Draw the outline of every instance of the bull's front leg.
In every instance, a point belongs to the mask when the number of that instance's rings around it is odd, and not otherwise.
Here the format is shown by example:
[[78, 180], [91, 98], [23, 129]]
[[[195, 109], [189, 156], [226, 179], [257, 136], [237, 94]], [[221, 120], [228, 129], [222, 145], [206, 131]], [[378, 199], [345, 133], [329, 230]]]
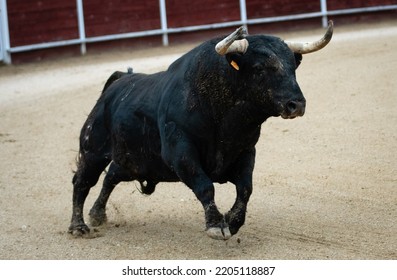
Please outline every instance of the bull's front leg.
[[252, 186], [244, 185], [236, 185], [237, 193], [237, 197], [235, 202], [233, 206], [230, 211], [225, 214], [225, 221], [229, 226], [230, 232], [232, 235], [236, 234], [241, 227], [245, 221], [247, 205], [250, 195], [252, 192]]
[[232, 235], [236, 234], [245, 221], [247, 206], [250, 197], [252, 192], [252, 175], [254, 167], [255, 157], [255, 148], [252, 148], [241, 155], [236, 162], [234, 166], [231, 170], [231, 182], [235, 184], [236, 188], [237, 195], [236, 200], [233, 206], [230, 211], [225, 214], [225, 220], [228, 224]]
[[195, 146], [183, 130], [179, 129], [174, 122], [170, 122], [165, 125], [162, 137], [162, 156], [164, 160], [168, 165], [177, 175], [194, 193], [203, 206], [205, 212], [206, 228], [206, 232], [211, 238], [225, 240], [230, 238], [231, 234], [223, 215], [219, 211], [215, 203], [214, 196], [215, 192], [213, 183], [203, 170], [200, 160], [198, 152]]
[[[228, 240], [231, 236], [229, 226], [225, 220], [225, 218], [219, 211], [215, 203], [214, 196], [215, 192], [214, 190], [214, 186], [211, 180], [203, 173], [199, 176], [187, 177], [183, 177], [188, 173], [182, 174], [181, 175], [180, 170], [178, 173], [186, 184], [191, 188], [198, 199], [201, 203], [203, 207], [205, 212], [206, 228], [206, 232], [209, 237], [216, 239], [223, 240]], [[200, 169], [196, 169], [196, 171], [202, 172], [201, 167]], [[187, 166], [191, 165], [189, 163]]]

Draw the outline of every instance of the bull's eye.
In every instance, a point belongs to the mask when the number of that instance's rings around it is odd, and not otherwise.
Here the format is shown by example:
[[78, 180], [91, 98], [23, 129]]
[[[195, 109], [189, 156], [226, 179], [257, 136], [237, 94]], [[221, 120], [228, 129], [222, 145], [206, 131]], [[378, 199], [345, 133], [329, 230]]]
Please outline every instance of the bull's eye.
[[259, 63], [255, 63], [253, 66], [254, 70], [258, 71], [259, 72], [264, 70], [265, 68], [265, 67], [263, 64]]
[[253, 65], [254, 70], [257, 72], [267, 72], [267, 73], [272, 72], [276, 72], [280, 69], [279, 68], [278, 64], [274, 63], [263, 63], [265, 64], [259, 63], [257, 63]]
[[257, 64], [258, 65], [254, 65], [254, 69], [257, 75], [263, 76], [267, 76], [278, 71], [278, 69], [275, 65]]
[[266, 68], [269, 72], [277, 72], [278, 68], [277, 66], [273, 65], [267, 65]]
[[267, 73], [268, 72], [265, 65], [259, 63], [255, 63], [257, 64], [253, 65], [254, 71], [259, 75], [263, 75]]

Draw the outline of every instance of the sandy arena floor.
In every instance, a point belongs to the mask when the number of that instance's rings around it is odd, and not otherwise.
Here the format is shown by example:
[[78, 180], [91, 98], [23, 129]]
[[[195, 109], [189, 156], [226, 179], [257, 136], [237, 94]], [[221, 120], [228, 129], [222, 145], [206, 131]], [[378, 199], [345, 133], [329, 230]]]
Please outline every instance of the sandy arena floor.
[[[79, 131], [87, 115], [96, 101], [107, 77], [115, 70], [124, 70], [131, 65], [136, 72], [154, 72], [164, 69], [191, 45], [122, 53], [111, 52], [49, 62], [0, 67], [0, 249], [0, 259], [397, 259], [397, 31], [397, 20], [368, 25], [335, 26], [334, 40], [324, 50], [304, 56], [303, 61], [297, 72], [298, 80], [308, 102], [305, 117], [292, 120], [270, 119], [263, 125], [261, 138], [257, 146], [257, 158], [254, 176], [254, 192], [249, 204], [246, 223], [237, 235], [225, 242], [210, 239], [205, 235], [203, 209], [190, 190], [182, 184], [159, 184], [153, 196], [144, 196], [139, 193], [137, 183], [124, 183], [115, 189], [108, 205], [108, 223], [96, 230], [96, 239], [76, 239], [67, 234], [71, 216], [72, 178], [78, 147]], [[216, 200], [222, 211], [226, 212], [233, 203], [235, 195], [234, 186], [227, 184], [217, 186]], [[310, 32], [278, 34], [287, 39], [312, 39], [322, 35], [323, 30], [319, 29]], [[99, 185], [92, 189], [86, 204], [86, 215], [100, 189]]]

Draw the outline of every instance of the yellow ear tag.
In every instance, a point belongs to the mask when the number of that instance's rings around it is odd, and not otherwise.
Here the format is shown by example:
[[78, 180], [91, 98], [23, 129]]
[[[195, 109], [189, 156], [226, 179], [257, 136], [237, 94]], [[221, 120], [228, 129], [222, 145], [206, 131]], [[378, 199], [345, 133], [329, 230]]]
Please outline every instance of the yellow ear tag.
[[230, 63], [233, 68], [238, 71], [239, 69], [239, 68], [238, 64], [234, 61], [232, 59], [231, 63]]

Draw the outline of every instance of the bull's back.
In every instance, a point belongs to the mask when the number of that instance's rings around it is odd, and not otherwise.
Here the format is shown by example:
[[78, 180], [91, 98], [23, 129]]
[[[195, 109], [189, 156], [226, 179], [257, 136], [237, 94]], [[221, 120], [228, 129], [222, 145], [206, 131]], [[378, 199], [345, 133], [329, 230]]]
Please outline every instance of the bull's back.
[[[134, 74], [123, 76], [108, 87], [104, 94], [103, 102], [105, 106], [105, 112], [108, 125], [110, 130], [114, 129], [121, 125], [126, 126], [123, 128], [128, 128], [129, 126], [146, 125], [146, 121], [149, 120], [154, 123], [156, 123], [158, 107], [161, 97], [161, 91], [157, 85], [159, 82], [158, 76], [161, 76], [161, 73], [151, 75], [141, 74]], [[143, 121], [134, 122], [132, 121], [136, 118]]]

